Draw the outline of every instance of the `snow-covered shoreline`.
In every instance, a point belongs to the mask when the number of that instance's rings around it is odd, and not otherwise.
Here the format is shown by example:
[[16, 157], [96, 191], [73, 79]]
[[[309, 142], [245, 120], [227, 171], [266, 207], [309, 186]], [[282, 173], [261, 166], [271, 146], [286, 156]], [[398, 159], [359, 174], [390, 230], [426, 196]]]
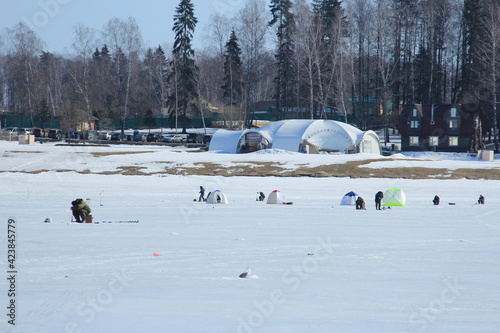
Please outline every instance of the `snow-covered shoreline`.
[[310, 155], [273, 150], [267, 150], [249, 154], [221, 154], [210, 152], [199, 152], [195, 149], [159, 146], [129, 146], [123, 145], [106, 147], [84, 146], [58, 146], [54, 143], [27, 145], [20, 145], [14, 142], [0, 141], [0, 172], [7, 172], [11, 171], [22, 172], [70, 171], [94, 173], [114, 172], [120, 168], [134, 167], [139, 168], [145, 173], [162, 173], [167, 168], [199, 168], [202, 163], [210, 163], [215, 164], [223, 168], [255, 163], [272, 163], [285, 170], [290, 171], [305, 167], [312, 168], [325, 165], [340, 164], [356, 161], [373, 161], [361, 167], [375, 169], [410, 167], [431, 168], [441, 168], [452, 170], [464, 168], [471, 169], [500, 169], [500, 158], [493, 161], [479, 161], [476, 156], [469, 154], [420, 152], [416, 153], [407, 152], [386, 156], [370, 154], [330, 154]]

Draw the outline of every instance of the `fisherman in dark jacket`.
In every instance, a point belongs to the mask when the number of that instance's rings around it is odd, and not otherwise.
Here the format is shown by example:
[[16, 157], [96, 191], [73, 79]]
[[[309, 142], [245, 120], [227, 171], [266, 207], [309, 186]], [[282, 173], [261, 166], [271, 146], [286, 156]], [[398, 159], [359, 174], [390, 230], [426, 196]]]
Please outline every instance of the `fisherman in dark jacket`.
[[71, 209], [73, 213], [73, 215], [76, 220], [76, 222], [83, 223], [86, 221], [86, 217], [91, 213], [91, 210], [88, 204], [82, 199], [77, 199], [71, 202], [72, 206]]
[[439, 205], [440, 201], [439, 195], [438, 197], [436, 194], [433, 200], [434, 205]]
[[205, 190], [201, 185], [200, 187], [200, 192], [199, 190], [200, 195], [198, 201], [198, 202], [205, 201], [205, 196], [204, 198]]
[[480, 195], [478, 200], [478, 204], [484, 204], [485, 200], [484, 196], [482, 195]]
[[362, 210], [366, 209], [365, 207], [365, 203], [363, 198], [362, 197], [358, 197], [356, 201], [356, 210]]
[[377, 210], [381, 210], [381, 202], [383, 198], [383, 193], [384, 192], [380, 191], [376, 193], [375, 198], [375, 205]]

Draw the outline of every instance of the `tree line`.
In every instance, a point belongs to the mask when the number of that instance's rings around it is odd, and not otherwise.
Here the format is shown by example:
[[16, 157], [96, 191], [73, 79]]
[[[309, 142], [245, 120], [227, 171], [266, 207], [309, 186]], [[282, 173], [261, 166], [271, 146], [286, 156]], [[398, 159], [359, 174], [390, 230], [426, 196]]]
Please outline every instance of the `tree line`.
[[[127, 117], [140, 117], [150, 120], [161, 115], [185, 130], [191, 119], [210, 116], [208, 105], [218, 106], [223, 120], [251, 122], [254, 102], [273, 101], [275, 118], [279, 119], [296, 118], [325, 119], [339, 115], [362, 129], [392, 124], [402, 105], [410, 103], [488, 103], [494, 107], [490, 117], [496, 136], [498, 88], [500, 72], [500, 4], [495, 0], [349, 0], [247, 0], [241, 10], [232, 17], [214, 14], [201, 33], [197, 31], [196, 8], [190, 0], [180, 0], [172, 22], [175, 39], [161, 46], [145, 47], [139, 28], [134, 18], [123, 19], [113, 18], [99, 31], [82, 25], [75, 26], [71, 54], [62, 56], [44, 49], [42, 40], [26, 24], [20, 23], [0, 34], [0, 106], [28, 118], [33, 125], [53, 117], [60, 119], [62, 127], [71, 128], [79, 121], [93, 117], [99, 118], [101, 126], [119, 119], [123, 129]], [[195, 50], [191, 42], [195, 33], [203, 34], [204, 46]]]

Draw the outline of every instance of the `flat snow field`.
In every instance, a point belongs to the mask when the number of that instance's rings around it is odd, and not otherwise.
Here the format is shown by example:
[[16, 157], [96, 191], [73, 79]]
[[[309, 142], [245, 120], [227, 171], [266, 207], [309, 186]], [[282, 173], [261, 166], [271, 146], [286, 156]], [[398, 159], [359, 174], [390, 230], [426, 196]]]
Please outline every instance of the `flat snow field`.
[[[0, 143], [0, 259], [0, 332], [42, 333], [73, 332], [98, 333], [113, 332], [214, 332], [301, 332], [427, 332], [472, 333], [500, 332], [500, 181], [468, 180], [440, 180], [187, 176], [152, 175], [144, 176], [104, 175], [51, 171], [32, 174], [12, 171], [53, 170], [54, 158], [67, 154], [61, 169], [103, 169], [103, 159], [79, 159], [79, 151], [71, 147], [36, 146], [24, 149], [14, 143]], [[139, 223], [71, 224], [70, 202], [77, 198], [88, 199], [95, 221], [139, 220]], [[374, 194], [393, 187], [401, 188], [407, 195], [407, 206], [375, 211]], [[209, 191], [220, 189], [228, 196], [229, 205], [212, 205], [194, 202], [201, 184]], [[15, 221], [15, 296], [9, 295], [10, 281], [8, 229], [9, 219]], [[269, 205], [255, 200], [259, 190], [268, 195], [274, 189], [281, 190], [292, 205]], [[342, 195], [353, 190], [365, 198], [367, 209], [362, 211], [339, 205]], [[15, 301], [15, 326], [9, 324], [9, 306]], [[47, 153], [17, 154], [18, 149], [40, 150]], [[194, 158], [192, 153], [176, 153], [177, 160]], [[435, 207], [431, 201], [436, 193], [441, 197], [441, 205]], [[481, 193], [486, 197], [486, 205], [474, 204]], [[249, 279], [238, 278], [247, 268], [252, 270]], [[218, 154], [200, 153], [200, 160], [205, 154], [215, 161]], [[308, 156], [297, 154], [297, 165]], [[119, 166], [125, 157], [116, 154]], [[133, 162], [142, 164], [140, 153]], [[281, 154], [268, 157], [281, 160]], [[48, 216], [52, 223], [43, 223]]]

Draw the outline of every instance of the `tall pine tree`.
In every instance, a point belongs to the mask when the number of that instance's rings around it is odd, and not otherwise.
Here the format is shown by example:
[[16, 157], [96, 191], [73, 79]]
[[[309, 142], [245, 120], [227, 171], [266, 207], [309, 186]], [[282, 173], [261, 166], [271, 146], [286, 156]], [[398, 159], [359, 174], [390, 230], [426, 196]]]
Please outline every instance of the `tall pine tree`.
[[222, 87], [226, 104], [232, 109], [233, 107], [241, 104], [242, 98], [242, 72], [241, 51], [235, 31], [233, 28], [229, 40], [225, 45], [224, 62], [224, 76], [223, 81], [224, 83]]
[[481, 43], [484, 39], [484, 29], [482, 25], [483, 20], [482, 7], [482, 0], [464, 0], [462, 31], [462, 76], [459, 82], [458, 93], [458, 101], [462, 103], [476, 103], [482, 99], [482, 93], [484, 89], [484, 81], [481, 79], [485, 73], [484, 65], [481, 60], [481, 52], [480, 47]]
[[198, 69], [195, 63], [194, 56], [195, 53], [192, 47], [191, 43], [196, 25], [198, 20], [194, 15], [194, 6], [190, 0], [182, 0], [177, 8], [174, 17], [174, 25], [172, 30], [175, 32], [175, 39], [172, 52], [173, 58], [171, 64], [172, 72], [170, 76], [170, 81], [172, 89], [170, 97], [171, 109], [170, 118], [171, 122], [177, 124], [180, 116], [182, 121], [183, 133], [187, 133], [188, 114], [192, 113], [197, 110], [196, 102], [198, 95], [197, 83], [198, 79]]
[[295, 76], [293, 72], [294, 56], [293, 32], [295, 27], [294, 15], [291, 10], [292, 8], [292, 2], [289, 0], [271, 0], [270, 8], [273, 19], [269, 22], [269, 26], [273, 26], [277, 25], [277, 52], [275, 56], [277, 63], [277, 76], [275, 79], [276, 88], [275, 95], [277, 114], [278, 119], [286, 119], [287, 115], [287, 111], [293, 95], [294, 81]]

